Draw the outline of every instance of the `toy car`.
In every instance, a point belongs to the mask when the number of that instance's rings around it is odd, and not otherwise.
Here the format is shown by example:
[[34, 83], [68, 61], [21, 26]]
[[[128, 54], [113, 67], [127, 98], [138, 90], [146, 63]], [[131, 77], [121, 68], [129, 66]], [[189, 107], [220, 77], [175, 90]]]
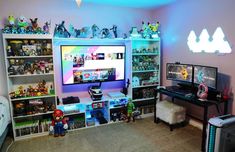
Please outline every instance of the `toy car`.
[[91, 98], [94, 102], [96, 100], [101, 100], [101, 99], [103, 95], [102, 90], [101, 91], [100, 86], [91, 86], [89, 89], [88, 93], [89, 93]]

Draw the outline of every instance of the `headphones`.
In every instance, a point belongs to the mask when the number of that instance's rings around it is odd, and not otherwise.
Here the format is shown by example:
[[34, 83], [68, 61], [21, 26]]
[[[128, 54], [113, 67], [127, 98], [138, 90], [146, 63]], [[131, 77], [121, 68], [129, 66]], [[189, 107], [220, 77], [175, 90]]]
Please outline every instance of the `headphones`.
[[207, 98], [208, 94], [208, 87], [203, 83], [201, 83], [198, 87], [198, 89], [197, 96], [201, 99], [203, 100]]

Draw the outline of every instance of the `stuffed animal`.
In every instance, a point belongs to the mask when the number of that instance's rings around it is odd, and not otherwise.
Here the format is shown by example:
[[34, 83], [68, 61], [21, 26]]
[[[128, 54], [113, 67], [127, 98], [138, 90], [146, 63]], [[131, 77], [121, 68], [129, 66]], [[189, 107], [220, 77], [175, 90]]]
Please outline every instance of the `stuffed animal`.
[[32, 26], [33, 30], [37, 30], [38, 26], [37, 20], [39, 19], [37, 18], [34, 19], [34, 20], [30, 18], [30, 19]]
[[15, 20], [14, 16], [10, 15], [8, 18], [9, 27], [10, 26], [14, 26], [15, 24]]
[[55, 109], [53, 113], [53, 116], [52, 123], [50, 127], [50, 131], [54, 131], [54, 137], [63, 136], [65, 135], [65, 130], [68, 129], [68, 125], [64, 117], [64, 115], [63, 111], [59, 110], [60, 109]]
[[18, 26], [21, 28], [26, 28], [28, 25], [27, 19], [23, 16], [20, 16], [18, 19]]

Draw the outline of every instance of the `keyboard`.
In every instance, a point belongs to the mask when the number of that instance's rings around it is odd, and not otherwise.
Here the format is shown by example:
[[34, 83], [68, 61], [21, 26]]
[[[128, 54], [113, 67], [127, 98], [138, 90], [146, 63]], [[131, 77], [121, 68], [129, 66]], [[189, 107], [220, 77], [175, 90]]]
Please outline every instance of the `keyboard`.
[[185, 95], [191, 93], [192, 93], [192, 91], [187, 89], [182, 89], [181, 87], [177, 86], [168, 86], [170, 87], [166, 87], [166, 89], [167, 91], [176, 93], [181, 95]]

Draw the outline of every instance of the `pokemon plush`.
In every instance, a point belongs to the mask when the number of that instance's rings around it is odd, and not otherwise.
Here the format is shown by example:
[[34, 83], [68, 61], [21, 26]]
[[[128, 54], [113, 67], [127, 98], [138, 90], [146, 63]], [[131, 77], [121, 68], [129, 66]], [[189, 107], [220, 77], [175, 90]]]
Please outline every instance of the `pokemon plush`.
[[21, 28], [26, 28], [28, 25], [27, 19], [23, 16], [20, 16], [18, 19], [18, 26]]
[[65, 135], [65, 130], [68, 129], [68, 125], [65, 119], [64, 118], [64, 114], [61, 110], [57, 109], [55, 109], [53, 113], [53, 118], [52, 123], [50, 127], [50, 131], [53, 131], [54, 129], [54, 137], [63, 136]]
[[14, 26], [15, 24], [15, 20], [14, 16], [10, 15], [8, 18], [9, 27], [10, 26]]

